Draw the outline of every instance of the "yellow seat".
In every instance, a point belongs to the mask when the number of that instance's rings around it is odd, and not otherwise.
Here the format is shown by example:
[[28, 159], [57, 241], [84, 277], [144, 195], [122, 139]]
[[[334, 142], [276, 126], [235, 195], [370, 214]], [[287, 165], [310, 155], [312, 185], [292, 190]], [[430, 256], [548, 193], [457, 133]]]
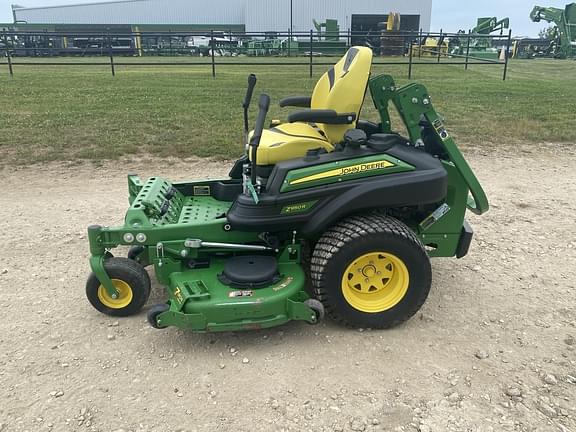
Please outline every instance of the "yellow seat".
[[366, 47], [352, 47], [339, 62], [322, 76], [316, 85], [311, 100], [311, 110], [332, 110], [339, 114], [355, 114], [354, 120], [348, 124], [325, 124], [318, 122], [314, 124], [299, 122], [283, 124], [263, 131], [257, 153], [257, 164], [262, 166], [267, 165], [273, 165], [281, 161], [297, 158], [304, 157], [309, 150], [321, 148], [329, 152], [333, 151], [336, 144], [342, 142], [346, 131], [355, 127], [362, 107], [370, 73], [372, 58], [372, 50]]
[[305, 156], [308, 150], [321, 148], [329, 152], [333, 151], [334, 147], [318, 129], [306, 123], [286, 123], [263, 131], [262, 137], [258, 149], [257, 161], [259, 165], [273, 165], [280, 161], [297, 158]]

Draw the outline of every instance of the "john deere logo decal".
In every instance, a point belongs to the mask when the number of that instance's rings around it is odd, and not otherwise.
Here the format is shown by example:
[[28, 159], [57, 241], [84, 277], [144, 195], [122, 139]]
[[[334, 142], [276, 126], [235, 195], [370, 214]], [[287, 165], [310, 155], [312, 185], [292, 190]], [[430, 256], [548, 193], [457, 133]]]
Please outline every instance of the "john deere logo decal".
[[395, 165], [387, 161], [379, 161], [375, 162], [357, 165], [350, 167], [342, 168], [339, 175], [343, 176], [347, 175], [360, 173], [373, 170], [384, 169]]
[[325, 179], [333, 177], [342, 177], [372, 172], [373, 171], [386, 169], [395, 166], [394, 164], [386, 160], [382, 160], [378, 161], [370, 162], [331, 170], [313, 175], [297, 179], [290, 181], [290, 185], [296, 185], [317, 180]]

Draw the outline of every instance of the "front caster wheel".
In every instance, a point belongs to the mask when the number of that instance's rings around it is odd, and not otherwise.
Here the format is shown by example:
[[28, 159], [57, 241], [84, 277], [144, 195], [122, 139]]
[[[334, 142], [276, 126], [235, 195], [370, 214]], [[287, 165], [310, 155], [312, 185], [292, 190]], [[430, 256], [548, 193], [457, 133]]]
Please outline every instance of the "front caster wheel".
[[150, 279], [145, 269], [137, 263], [127, 258], [112, 257], [104, 260], [104, 268], [112, 281], [118, 293], [116, 297], [111, 296], [97, 278], [95, 274], [91, 273], [86, 284], [86, 296], [94, 308], [103, 313], [111, 316], [122, 317], [133, 315], [139, 312], [149, 298], [151, 287]]
[[323, 304], [319, 301], [315, 299], [308, 299], [303, 303], [307, 306], [313, 311], [315, 316], [315, 320], [308, 323], [314, 325], [315, 325], [322, 321], [325, 315], [325, 309]]
[[158, 321], [158, 316], [163, 313], [169, 310], [169, 306], [166, 304], [158, 304], [153, 306], [152, 306], [148, 312], [147, 317], [148, 322], [153, 328], [158, 329], [163, 329], [167, 327], [161, 325]]
[[142, 253], [146, 248], [143, 246], [132, 246], [128, 252], [128, 259], [130, 259], [133, 261], [140, 262], [139, 258]]

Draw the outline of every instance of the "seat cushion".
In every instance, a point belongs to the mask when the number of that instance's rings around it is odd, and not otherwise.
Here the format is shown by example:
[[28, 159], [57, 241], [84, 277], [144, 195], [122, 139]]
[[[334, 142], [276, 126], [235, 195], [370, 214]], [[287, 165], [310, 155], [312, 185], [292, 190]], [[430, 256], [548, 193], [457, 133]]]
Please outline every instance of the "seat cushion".
[[333, 145], [314, 127], [305, 123], [289, 123], [277, 126], [270, 129], [264, 130], [262, 136], [258, 150], [257, 163], [259, 166], [272, 165], [282, 161], [304, 157], [309, 150], [321, 148], [331, 153], [334, 149]]

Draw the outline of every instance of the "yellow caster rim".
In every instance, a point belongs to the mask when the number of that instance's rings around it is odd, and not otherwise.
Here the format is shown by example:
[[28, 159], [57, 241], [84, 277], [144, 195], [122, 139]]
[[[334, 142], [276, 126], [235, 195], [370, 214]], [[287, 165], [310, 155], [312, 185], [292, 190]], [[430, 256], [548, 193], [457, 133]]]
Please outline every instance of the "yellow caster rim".
[[371, 252], [356, 259], [347, 267], [342, 277], [342, 293], [349, 305], [362, 312], [371, 313], [380, 313], [391, 309], [399, 303], [405, 296], [408, 290], [409, 282], [409, 272], [403, 261], [393, 254], [382, 252]]
[[112, 279], [112, 282], [118, 293], [118, 297], [113, 299], [102, 285], [99, 286], [97, 295], [101, 303], [107, 307], [114, 309], [121, 309], [127, 307], [132, 301], [133, 297], [133, 293], [132, 289], [129, 284], [124, 281], [117, 279]]

